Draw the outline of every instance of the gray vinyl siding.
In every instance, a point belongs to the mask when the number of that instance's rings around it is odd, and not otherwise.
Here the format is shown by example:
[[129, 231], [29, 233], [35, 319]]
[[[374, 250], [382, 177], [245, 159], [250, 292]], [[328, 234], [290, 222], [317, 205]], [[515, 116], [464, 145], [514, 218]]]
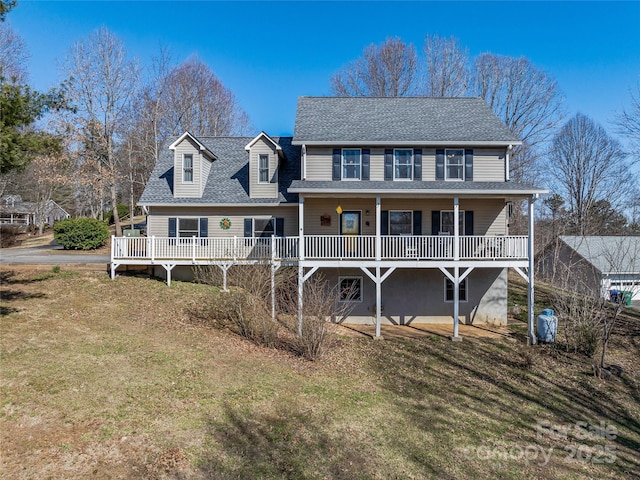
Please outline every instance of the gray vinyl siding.
[[[203, 173], [202, 162], [210, 162], [202, 157], [198, 148], [189, 138], [185, 138], [180, 144], [176, 146], [174, 153], [174, 196], [178, 198], [198, 198], [202, 196], [203, 186], [206, 182], [206, 177], [203, 179]], [[193, 154], [193, 182], [187, 183], [183, 183], [183, 158], [184, 154]]]
[[[361, 235], [375, 235], [376, 231], [375, 220], [375, 199], [353, 198], [332, 199], [306, 198], [304, 206], [305, 221], [304, 226], [305, 235], [338, 235], [340, 218], [336, 210], [338, 205], [345, 211], [361, 211]], [[469, 210], [474, 212], [474, 235], [507, 235], [506, 208], [504, 200], [500, 199], [461, 199], [459, 208], [464, 211]], [[453, 199], [404, 199], [382, 198], [381, 203], [381, 210], [400, 210], [409, 211], [418, 210], [422, 211], [422, 235], [431, 235], [431, 211], [438, 210], [453, 210]], [[324, 214], [331, 216], [331, 226], [321, 226], [321, 218]]]
[[[251, 148], [249, 154], [249, 176], [250, 180], [249, 193], [251, 198], [278, 198], [278, 155], [274, 146], [270, 143], [261, 138]], [[261, 154], [269, 156], [269, 183], [259, 183], [259, 159]]]
[[483, 149], [474, 149], [474, 163], [473, 167], [474, 173], [474, 181], [505, 181], [505, 149], [499, 149], [489, 150]]
[[[475, 148], [474, 153], [474, 181], [504, 181], [505, 177], [504, 149], [493, 149]], [[340, 148], [339, 146], [331, 147], [321, 147], [307, 146], [306, 180], [313, 181], [327, 181], [332, 180], [332, 156], [334, 148]], [[384, 181], [384, 147], [370, 148], [370, 180], [375, 181]], [[436, 148], [427, 147], [422, 149], [422, 181], [435, 181]], [[463, 148], [453, 145], [448, 148]], [[364, 144], [361, 148], [369, 148]], [[395, 148], [391, 144], [388, 148]]]
[[[223, 237], [244, 236], [244, 218], [284, 218], [284, 236], [298, 236], [298, 210], [296, 206], [276, 207], [195, 207], [191, 208], [177, 207], [152, 207], [147, 218], [147, 236], [153, 236], [164, 237], [168, 236], [168, 219], [172, 217], [187, 218], [198, 218], [205, 217], [209, 219], [208, 226], [208, 237]], [[231, 227], [225, 230], [220, 227], [220, 222], [224, 217], [231, 220]]]

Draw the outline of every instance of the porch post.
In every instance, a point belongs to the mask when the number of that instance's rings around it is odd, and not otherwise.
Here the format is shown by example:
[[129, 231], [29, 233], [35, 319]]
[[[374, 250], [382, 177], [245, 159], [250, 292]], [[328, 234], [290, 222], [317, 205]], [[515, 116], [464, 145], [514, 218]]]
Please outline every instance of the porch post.
[[303, 297], [304, 275], [304, 267], [301, 265], [305, 258], [304, 245], [304, 197], [299, 194], [299, 199], [298, 203], [299, 207], [298, 217], [299, 227], [299, 235], [298, 239], [299, 243], [298, 280], [298, 335], [302, 336], [303, 308]]
[[538, 194], [534, 194], [528, 201], [528, 218], [529, 222], [528, 229], [528, 340], [529, 344], [534, 345], [537, 343], [534, 329], [535, 309], [534, 300], [534, 204], [538, 197]]
[[459, 202], [459, 198], [454, 196], [454, 210], [453, 214], [454, 218], [454, 235], [453, 254], [454, 260], [459, 260]]
[[380, 268], [378, 265], [376, 268], [376, 337], [379, 338], [381, 333], [381, 288], [382, 282], [380, 274]]
[[298, 213], [299, 233], [299, 260], [301, 261], [305, 259], [304, 244], [304, 197], [300, 194], [298, 203], [299, 209]]
[[375, 242], [376, 256], [376, 261], [381, 261], [381, 223], [380, 225], [381, 219], [381, 204], [380, 197], [376, 197], [376, 238]]
[[459, 289], [460, 283], [459, 268], [457, 265], [454, 269], [454, 320], [454, 328], [453, 339], [457, 339], [459, 331]]

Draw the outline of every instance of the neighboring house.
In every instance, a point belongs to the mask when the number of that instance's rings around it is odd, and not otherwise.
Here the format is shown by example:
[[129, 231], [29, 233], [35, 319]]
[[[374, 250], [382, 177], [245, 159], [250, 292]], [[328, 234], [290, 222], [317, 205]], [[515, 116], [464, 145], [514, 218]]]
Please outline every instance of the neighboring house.
[[611, 290], [626, 291], [632, 292], [632, 300], [640, 300], [640, 236], [559, 236], [557, 241], [545, 247], [536, 260], [537, 273], [547, 281], [562, 285], [569, 285], [572, 289], [609, 298]]
[[[20, 195], [7, 195], [0, 198], [0, 224], [20, 225], [27, 226], [38, 224], [38, 204], [34, 202], [24, 202]], [[69, 214], [53, 200], [49, 200], [45, 206], [43, 214], [44, 223], [51, 225], [56, 221], [69, 218]]]
[[509, 157], [513, 146], [521, 143], [494, 115], [483, 100], [474, 98], [368, 98], [300, 97], [293, 137], [271, 137], [263, 132], [255, 137], [197, 137], [187, 133], [171, 140], [163, 150], [139, 203], [147, 210], [148, 239], [113, 239], [112, 276], [119, 264], [155, 264], [168, 281], [184, 266], [215, 264], [225, 271], [233, 264], [261, 262], [298, 267], [300, 293], [304, 282], [317, 271], [343, 291], [351, 291], [354, 295], [339, 299], [354, 306], [346, 322], [375, 322], [378, 336], [381, 323], [405, 325], [422, 322], [453, 322], [456, 337], [459, 323], [507, 323], [507, 267], [512, 267], [530, 282], [529, 297], [533, 300], [532, 220], [528, 236], [509, 236], [508, 214], [511, 201], [529, 200], [529, 216], [533, 220], [534, 202], [544, 190], [509, 181]]

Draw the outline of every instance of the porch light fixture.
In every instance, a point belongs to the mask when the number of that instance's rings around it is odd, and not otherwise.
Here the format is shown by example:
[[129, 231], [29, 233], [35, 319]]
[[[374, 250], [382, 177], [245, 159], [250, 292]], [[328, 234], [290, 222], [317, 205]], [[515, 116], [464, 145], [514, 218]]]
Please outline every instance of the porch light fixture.
[[370, 215], [370, 211], [368, 210], [366, 210], [365, 213], [366, 216], [369, 216]]
[[336, 207], [336, 212], [339, 214], [341, 214], [343, 211], [342, 207], [339, 204], [337, 208]]

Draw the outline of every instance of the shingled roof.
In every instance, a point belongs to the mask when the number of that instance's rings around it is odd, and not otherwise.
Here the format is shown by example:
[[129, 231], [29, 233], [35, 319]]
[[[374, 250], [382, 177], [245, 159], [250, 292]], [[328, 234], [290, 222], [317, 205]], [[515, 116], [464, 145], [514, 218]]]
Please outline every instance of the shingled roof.
[[293, 145], [312, 144], [372, 145], [376, 144], [435, 145], [439, 144], [476, 145], [517, 145], [521, 143], [511, 131], [499, 120], [482, 99], [478, 98], [389, 97], [299, 97], [293, 141]]
[[160, 156], [139, 201], [139, 205], [193, 205], [272, 204], [297, 202], [297, 194], [286, 192], [293, 179], [300, 179], [300, 147], [291, 145], [291, 137], [272, 137], [282, 148], [284, 157], [281, 161], [279, 172], [279, 195], [278, 199], [250, 198], [248, 190], [249, 184], [249, 155], [244, 147], [255, 137], [197, 137], [199, 141], [218, 158], [213, 164], [201, 198], [176, 198], [173, 194], [174, 152], [168, 148], [177, 138], [169, 138], [161, 150]]
[[603, 274], [636, 274], [640, 273], [640, 236], [560, 236], [560, 240], [576, 252]]

